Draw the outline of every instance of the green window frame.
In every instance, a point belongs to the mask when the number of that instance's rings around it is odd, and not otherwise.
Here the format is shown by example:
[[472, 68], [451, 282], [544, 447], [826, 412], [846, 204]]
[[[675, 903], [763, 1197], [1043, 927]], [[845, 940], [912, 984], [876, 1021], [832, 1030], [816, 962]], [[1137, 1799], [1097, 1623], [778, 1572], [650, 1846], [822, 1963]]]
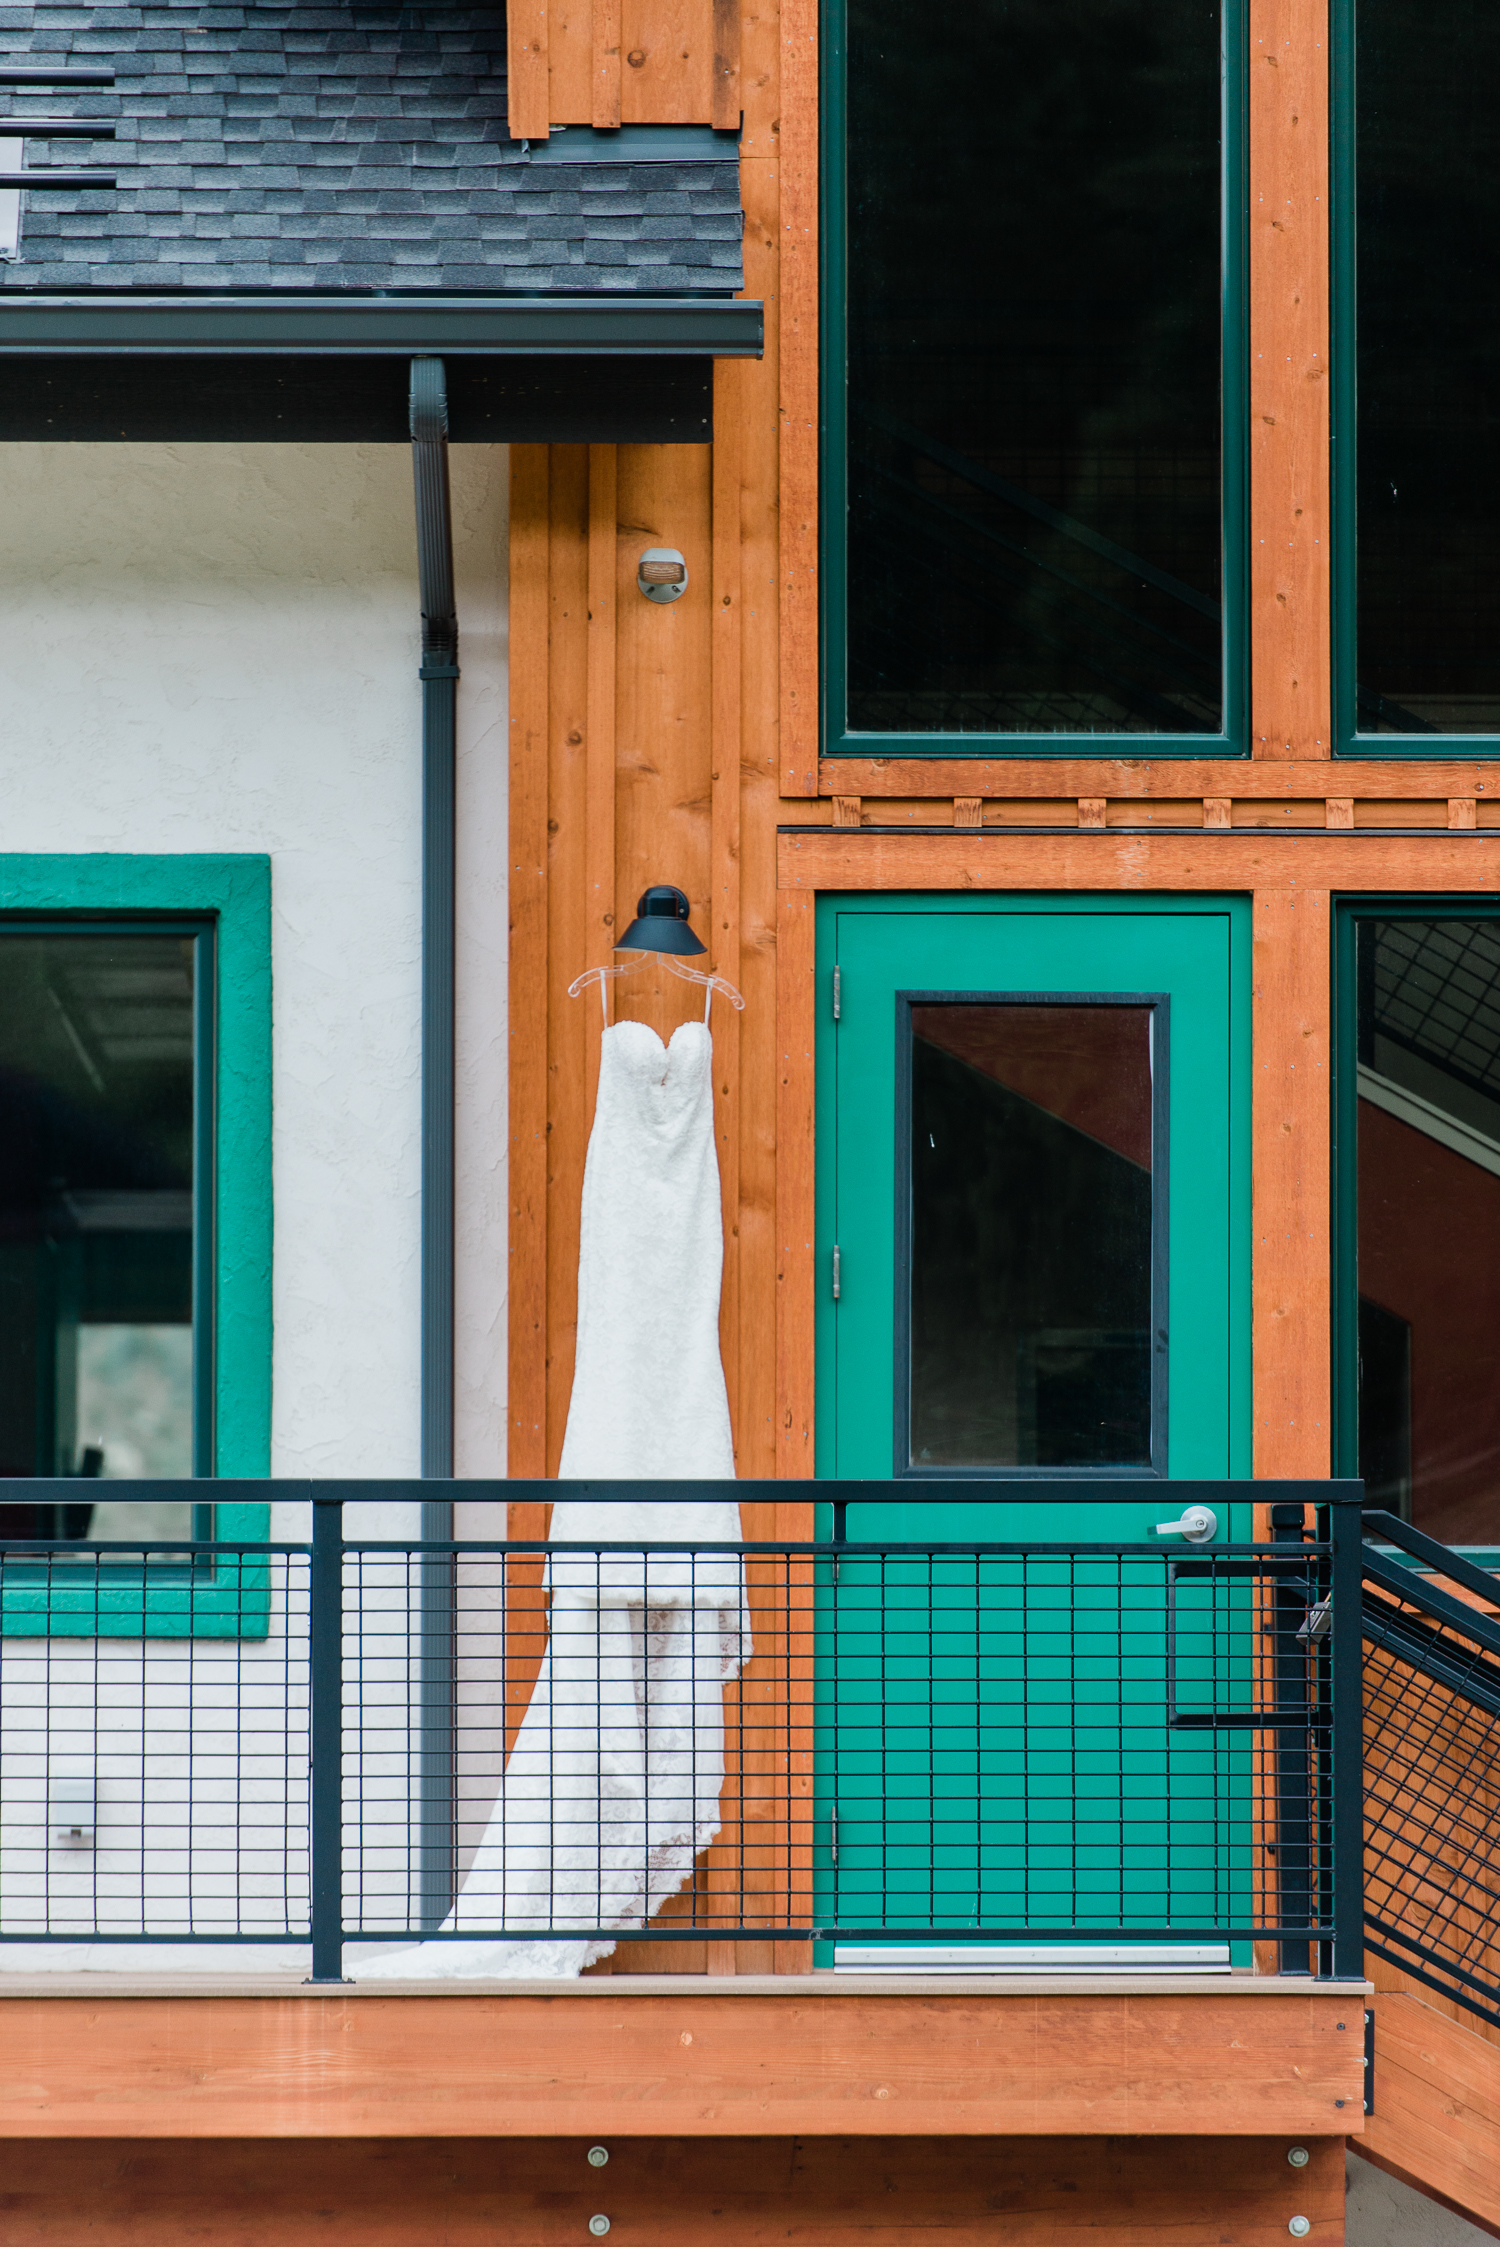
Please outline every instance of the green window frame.
[[845, 717], [847, 583], [845, 529], [848, 516], [847, 436], [846, 75], [848, 0], [822, 0], [821, 41], [822, 89], [820, 421], [820, 738], [824, 755], [955, 760], [1009, 758], [1032, 760], [1248, 758], [1251, 752], [1248, 645], [1248, 15], [1246, 0], [1222, 0], [1222, 141], [1221, 402], [1224, 658], [1224, 729], [1217, 733], [879, 733], [849, 731]]
[[1332, 728], [1334, 756], [1386, 761], [1469, 762], [1500, 758], [1500, 734], [1360, 732], [1358, 722], [1358, 416], [1357, 133], [1356, 0], [1332, 0], [1330, 20], [1331, 163], [1330, 167], [1331, 297]]
[[[198, 1085], [194, 1201], [195, 1475], [242, 1482], [265, 1480], [270, 1470], [272, 1214], [271, 872], [265, 855], [0, 854], [0, 925], [158, 926], [196, 935], [199, 947], [195, 994]], [[5, 1584], [0, 1626], [6, 1634], [78, 1637], [258, 1637], [270, 1628], [270, 1560], [258, 1555], [214, 1566], [211, 1576], [190, 1568], [144, 1574], [138, 1566], [105, 1564], [77, 1586], [17, 1575]], [[215, 1536], [262, 1543], [269, 1532], [270, 1505], [239, 1496], [212, 1504]]]

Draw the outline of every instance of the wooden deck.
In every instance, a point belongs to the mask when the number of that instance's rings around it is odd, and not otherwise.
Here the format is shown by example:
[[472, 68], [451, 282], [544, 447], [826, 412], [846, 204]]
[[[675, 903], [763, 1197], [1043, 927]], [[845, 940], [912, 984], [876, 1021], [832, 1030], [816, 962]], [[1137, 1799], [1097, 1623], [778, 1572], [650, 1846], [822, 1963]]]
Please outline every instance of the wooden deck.
[[633, 2137], [1032, 2135], [1342, 2135], [1363, 2129], [1363, 1992], [1294, 1992], [1246, 1975], [1196, 1983], [1075, 1984], [829, 1977], [622, 1977], [568, 1986], [515, 1984], [482, 1992], [349, 1988], [329, 1994], [272, 1982], [260, 1993], [205, 1982], [160, 1992], [100, 1977], [42, 1977], [0, 1996], [0, 2135], [15, 2138], [541, 2137], [578, 2132]]

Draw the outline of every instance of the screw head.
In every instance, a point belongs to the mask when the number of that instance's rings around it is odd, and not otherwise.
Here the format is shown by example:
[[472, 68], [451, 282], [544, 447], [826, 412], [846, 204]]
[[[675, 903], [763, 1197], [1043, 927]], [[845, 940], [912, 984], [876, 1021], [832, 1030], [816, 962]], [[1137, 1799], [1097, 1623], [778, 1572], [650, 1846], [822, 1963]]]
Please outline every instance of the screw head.
[[1301, 2169], [1308, 2165], [1310, 2158], [1309, 2150], [1305, 2147], [1299, 2145], [1289, 2148], [1287, 2155], [1287, 2161], [1294, 2169]]
[[1302, 2215], [1295, 2215], [1289, 2221], [1288, 2230], [1291, 2235], [1298, 2238], [1305, 2237], [1310, 2233], [1312, 2227], [1309, 2219]]
[[588, 2226], [589, 2233], [597, 2237], [602, 2237], [610, 2231], [611, 2226], [609, 2216], [602, 2214], [595, 2214], [589, 2219]]
[[586, 2158], [590, 2166], [601, 2168], [606, 2165], [609, 2159], [609, 2154], [607, 2149], [601, 2145], [594, 2145], [588, 2149]]

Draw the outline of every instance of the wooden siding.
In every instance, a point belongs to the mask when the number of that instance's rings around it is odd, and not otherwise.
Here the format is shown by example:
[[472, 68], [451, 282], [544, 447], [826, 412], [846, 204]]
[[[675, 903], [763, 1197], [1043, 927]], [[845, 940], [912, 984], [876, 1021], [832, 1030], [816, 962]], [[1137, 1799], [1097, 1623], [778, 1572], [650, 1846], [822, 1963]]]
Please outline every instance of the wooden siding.
[[700, 2247], [706, 2235], [728, 2247], [777, 2247], [792, 2236], [809, 2247], [924, 2247], [936, 2231], [955, 2247], [1074, 2247], [1285, 2247], [1291, 2215], [1308, 2215], [1314, 2243], [1334, 2247], [1344, 2237], [1342, 2140], [1310, 2137], [1307, 2169], [1289, 2168], [1284, 2137], [1153, 2141], [1070, 2137], [1046, 2141], [985, 2137], [960, 2161], [948, 2139], [902, 2140], [872, 2151], [868, 2138], [612, 2139], [605, 2170], [589, 2167], [584, 2136], [487, 2142], [453, 2137], [280, 2144], [271, 2163], [263, 2141], [243, 2138], [196, 2145], [98, 2139], [77, 2146], [45, 2141], [6, 2149], [5, 2240], [13, 2247], [174, 2247], [441, 2247], [577, 2247], [593, 2214], [607, 2211], [622, 2247]]
[[979, 1994], [972, 1988], [817, 1988], [804, 1981], [655, 1986], [603, 1980], [554, 1994], [318, 1995], [191, 1997], [38, 1996], [0, 1999], [0, 2138], [481, 2136], [757, 2137], [775, 2131], [888, 2139], [937, 2133], [983, 2137], [1001, 2114], [1013, 2135], [1156, 2133], [1242, 2137], [1278, 2131], [1332, 2135], [1362, 2126], [1363, 2027], [1359, 1993], [1210, 1992]]
[[[512, 1472], [555, 1473], [571, 1380], [579, 1193], [598, 1068], [598, 1002], [566, 999], [570, 978], [609, 956], [615, 930], [649, 880], [680, 882], [717, 966], [746, 993], [745, 1014], [715, 1005], [715, 1096], [726, 1237], [721, 1335], [740, 1473], [807, 1479], [814, 1447], [814, 902], [818, 889], [1227, 890], [1253, 894], [1255, 1462], [1258, 1473], [1322, 1475], [1330, 1461], [1329, 924], [1334, 896], [1386, 891], [1495, 892], [1500, 885], [1500, 769], [1447, 741], [1431, 762], [1330, 761], [1326, 22], [1316, 0], [1251, 0], [1249, 23], [1252, 758], [1244, 760], [968, 757], [820, 756], [818, 662], [818, 9], [808, 0], [553, 0], [517, 0], [510, 17], [515, 131], [556, 123], [742, 119], [747, 292], [766, 304], [766, 357], [717, 369], [712, 448], [517, 448], [512, 523]], [[806, 1944], [633, 1946], [601, 1971], [627, 1977], [807, 1970]], [[696, 1005], [685, 988], [648, 971], [618, 987], [614, 1009], [667, 1031]], [[687, 554], [691, 587], [675, 608], [643, 603], [633, 581], [637, 553], [654, 542]], [[787, 1672], [809, 1649], [765, 1638], [741, 1694], [773, 1724]], [[749, 1536], [808, 1535], [812, 1508], [793, 1498], [746, 1514]], [[773, 1774], [787, 1813], [807, 1804], [811, 1771], [787, 1760]], [[733, 1816], [727, 1843], [702, 1868], [709, 1887], [728, 1883]], [[517, 1534], [542, 1534], [541, 1508], [516, 1511]], [[520, 1573], [516, 1597], [534, 1607], [540, 1588]]]

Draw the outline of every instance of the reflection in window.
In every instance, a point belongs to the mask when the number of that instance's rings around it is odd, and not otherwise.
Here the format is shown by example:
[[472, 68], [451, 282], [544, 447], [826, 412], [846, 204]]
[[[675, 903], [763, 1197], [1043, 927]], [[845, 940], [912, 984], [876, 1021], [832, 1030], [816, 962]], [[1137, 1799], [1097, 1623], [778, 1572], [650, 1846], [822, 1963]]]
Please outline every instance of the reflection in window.
[[1153, 1450], [1153, 1134], [1151, 1010], [1147, 1005], [918, 1003], [911, 1010], [910, 1464], [917, 1468], [1150, 1466]]
[[1500, 732], [1500, 655], [1493, 562], [1500, 519], [1500, 428], [1493, 410], [1500, 313], [1493, 266], [1500, 225], [1500, 173], [1494, 154], [1495, 117], [1500, 103], [1500, 13], [1490, 0], [1443, 0], [1435, 15], [1404, 0], [1356, 0], [1358, 480], [1357, 731], [1452, 735]]
[[873, 732], [1217, 733], [1221, 726], [1221, 18], [1217, 7], [1189, 0], [976, 0], [935, 20], [908, 0], [849, 0], [847, 50], [848, 728]]
[[166, 933], [0, 931], [0, 1476], [55, 1477], [70, 1487], [52, 1504], [0, 1504], [0, 1533], [11, 1536], [171, 1538], [193, 1534], [192, 1502], [137, 1503], [98, 1496], [99, 1485], [143, 1478], [189, 1478], [194, 1472], [193, 1368], [194, 938]]
[[1358, 922], [1358, 1202], [1359, 1466], [1372, 1498], [1445, 1542], [1500, 1543], [1500, 1384], [1495, 1377], [1500, 1331], [1500, 920], [1368, 919]]

